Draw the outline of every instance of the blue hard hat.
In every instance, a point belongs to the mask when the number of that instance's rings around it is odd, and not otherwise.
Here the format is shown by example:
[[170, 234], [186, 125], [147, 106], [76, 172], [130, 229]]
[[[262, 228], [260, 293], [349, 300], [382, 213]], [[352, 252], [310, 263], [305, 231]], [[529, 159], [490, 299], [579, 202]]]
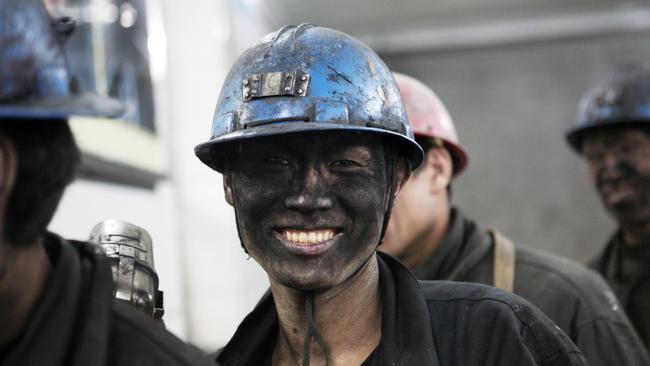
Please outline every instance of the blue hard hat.
[[568, 132], [566, 137], [568, 142], [576, 151], [580, 152], [582, 147], [582, 138], [586, 132], [599, 128], [605, 128], [623, 126], [637, 126], [641, 125], [650, 126], [650, 68], [639, 65], [630, 65], [612, 74], [609, 79], [588, 90], [581, 99], [578, 109], [576, 123]]
[[51, 18], [44, 6], [42, 0], [0, 0], [0, 120], [17, 119], [66, 119], [71, 116], [116, 117], [124, 112], [123, 104], [115, 100], [75, 90], [64, 55], [63, 46], [64, 37], [74, 29], [74, 22], [67, 18], [55, 19]]
[[259, 43], [248, 49], [236, 60], [224, 82], [213, 119], [210, 140], [195, 147], [195, 153], [203, 163], [220, 172], [224, 169], [225, 152], [238, 142], [259, 137], [310, 131], [354, 131], [377, 134], [394, 139], [415, 169], [423, 159], [423, 151], [414, 140], [398, 88], [389, 69], [373, 51], [357, 39], [335, 30], [306, 24], [297, 26], [286, 26], [262, 39]]

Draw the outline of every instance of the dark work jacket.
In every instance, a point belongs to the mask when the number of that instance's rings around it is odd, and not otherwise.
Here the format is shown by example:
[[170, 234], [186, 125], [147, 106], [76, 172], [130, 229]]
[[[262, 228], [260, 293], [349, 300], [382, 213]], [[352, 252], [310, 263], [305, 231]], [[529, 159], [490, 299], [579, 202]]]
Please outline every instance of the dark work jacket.
[[[379, 345], [362, 365], [379, 365], [422, 366], [436, 365], [447, 366], [457, 365], [472, 366], [587, 365], [583, 357], [576, 347], [549, 319], [523, 299], [516, 296], [488, 286], [441, 281], [417, 281], [411, 272], [395, 259], [380, 252], [378, 256], [380, 291], [382, 302], [382, 333]], [[217, 357], [218, 364], [224, 366], [269, 366], [278, 333], [278, 317], [272, 296], [269, 291], [240, 325], [234, 336]], [[341, 309], [340, 316], [345, 316], [345, 309]]]
[[135, 365], [141, 366], [158, 365], [208, 365], [208, 360], [198, 350], [185, 344], [166, 330], [163, 326], [134, 308], [113, 301], [113, 284], [110, 263], [99, 247], [88, 243], [67, 241], [48, 233], [44, 243], [52, 262], [52, 269], [44, 291], [23, 334], [0, 355], [0, 366], [82, 366]]
[[[598, 274], [573, 261], [521, 247], [515, 247], [515, 270], [514, 293], [526, 299], [541, 310], [563, 330], [581, 350], [590, 365], [600, 366], [650, 365], [650, 358], [611, 290]], [[479, 229], [475, 223], [469, 220], [457, 209], [453, 209], [448, 232], [433, 255], [413, 271], [418, 278], [424, 280], [448, 280], [479, 283], [492, 285], [494, 268], [493, 239], [489, 233]]]
[[650, 243], [639, 247], [631, 248], [625, 246], [621, 233], [617, 232], [610, 240], [605, 249], [590, 265], [603, 275], [623, 305], [632, 323], [643, 340], [646, 347], [650, 352]]

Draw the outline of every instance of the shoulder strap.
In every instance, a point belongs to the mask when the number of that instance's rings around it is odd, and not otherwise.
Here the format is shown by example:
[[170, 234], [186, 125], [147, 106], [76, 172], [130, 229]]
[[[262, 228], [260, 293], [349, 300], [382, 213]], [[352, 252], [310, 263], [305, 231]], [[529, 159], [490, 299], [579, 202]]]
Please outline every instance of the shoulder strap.
[[495, 230], [490, 230], [490, 234], [492, 235], [494, 242], [494, 281], [493, 286], [512, 293], [514, 289], [515, 267], [515, 248], [512, 241]]

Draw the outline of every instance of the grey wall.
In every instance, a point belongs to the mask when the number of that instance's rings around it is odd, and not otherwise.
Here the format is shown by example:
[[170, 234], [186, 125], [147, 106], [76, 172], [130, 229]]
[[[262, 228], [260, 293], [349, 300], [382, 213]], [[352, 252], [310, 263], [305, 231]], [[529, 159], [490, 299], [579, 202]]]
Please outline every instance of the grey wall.
[[448, 53], [425, 53], [382, 56], [391, 69], [412, 75], [430, 85], [447, 105], [458, 129], [461, 140], [470, 153], [470, 168], [455, 182], [453, 201], [483, 226], [496, 228], [522, 244], [533, 246], [584, 261], [599, 251], [616, 225], [603, 210], [587, 178], [583, 161], [565, 145], [564, 132], [572, 122], [580, 95], [591, 85], [615, 66], [626, 62], [650, 60], [650, 35], [646, 34], [515, 46]]

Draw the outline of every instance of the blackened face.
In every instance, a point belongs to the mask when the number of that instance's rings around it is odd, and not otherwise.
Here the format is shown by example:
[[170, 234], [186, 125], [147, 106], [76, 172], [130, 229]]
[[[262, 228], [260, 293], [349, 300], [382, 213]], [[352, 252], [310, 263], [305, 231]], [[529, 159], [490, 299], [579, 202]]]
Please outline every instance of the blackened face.
[[642, 130], [626, 128], [618, 128], [616, 129], [603, 129], [590, 132], [585, 136], [582, 151], [588, 162], [590, 177], [607, 209], [613, 214], [622, 225], [645, 223], [650, 222], [650, 135]]
[[271, 279], [287, 286], [301, 290], [327, 289], [343, 282], [357, 272], [373, 255], [379, 240], [387, 203], [389, 183], [382, 137], [360, 134], [319, 132], [294, 134], [257, 140], [241, 144], [236, 159], [230, 165], [225, 177], [226, 194], [235, 208], [243, 244], [250, 254], [264, 269]]

